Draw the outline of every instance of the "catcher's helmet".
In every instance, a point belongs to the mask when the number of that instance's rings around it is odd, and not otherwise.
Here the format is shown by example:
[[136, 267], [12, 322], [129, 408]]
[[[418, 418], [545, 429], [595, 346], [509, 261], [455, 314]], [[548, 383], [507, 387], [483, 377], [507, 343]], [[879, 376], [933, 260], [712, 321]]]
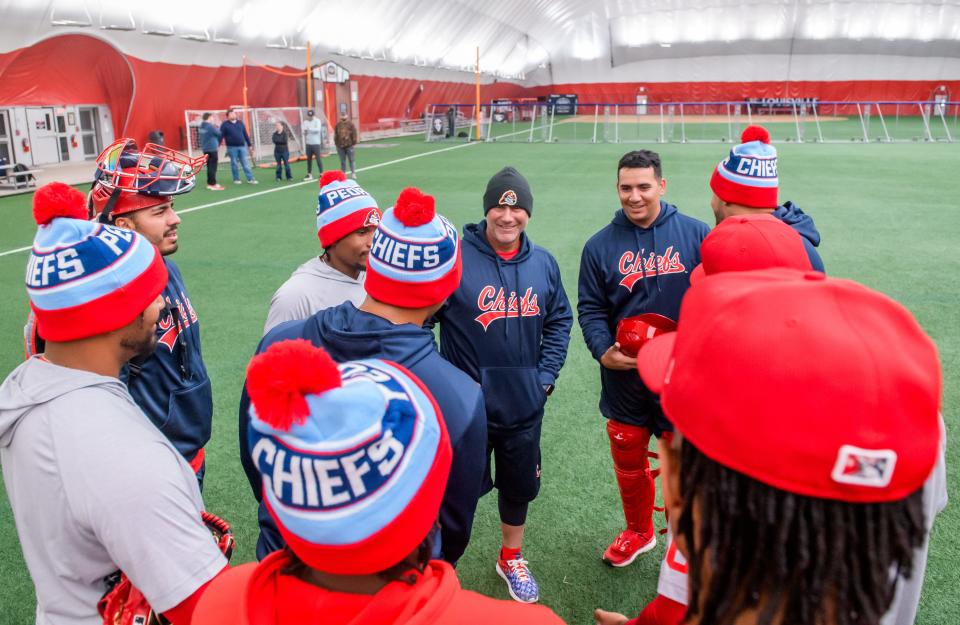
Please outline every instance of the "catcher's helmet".
[[111, 222], [115, 217], [168, 202], [167, 196], [177, 195], [191, 191], [195, 185], [195, 176], [206, 162], [206, 155], [194, 158], [160, 145], [146, 143], [141, 150], [133, 139], [122, 138], [111, 144], [98, 156], [94, 182], [89, 198], [91, 217], [99, 216], [101, 222]]

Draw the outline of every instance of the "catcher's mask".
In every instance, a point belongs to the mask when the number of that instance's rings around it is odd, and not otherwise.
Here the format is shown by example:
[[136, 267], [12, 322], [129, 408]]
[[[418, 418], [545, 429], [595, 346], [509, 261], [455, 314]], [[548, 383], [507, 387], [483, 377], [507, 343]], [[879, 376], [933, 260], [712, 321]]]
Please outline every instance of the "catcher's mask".
[[96, 161], [97, 169], [89, 200], [91, 218], [99, 216], [99, 221], [110, 224], [118, 216], [169, 202], [168, 197], [189, 192], [194, 188], [196, 175], [206, 162], [206, 154], [195, 159], [166, 147], [147, 142], [141, 150], [133, 139], [123, 138], [117, 140], [101, 152]]

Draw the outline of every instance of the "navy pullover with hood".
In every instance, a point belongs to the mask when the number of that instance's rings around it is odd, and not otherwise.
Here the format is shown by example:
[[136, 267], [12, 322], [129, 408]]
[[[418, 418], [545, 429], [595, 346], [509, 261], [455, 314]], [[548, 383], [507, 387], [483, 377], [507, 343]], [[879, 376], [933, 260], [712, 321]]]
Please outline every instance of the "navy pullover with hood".
[[[622, 318], [653, 312], [678, 320], [681, 301], [689, 286], [689, 274], [700, 261], [700, 245], [710, 228], [703, 222], [679, 213], [676, 207], [661, 201], [659, 216], [649, 228], [642, 228], [633, 224], [620, 208], [609, 224], [588, 240], [583, 249], [579, 277], [578, 319], [588, 349], [597, 361], [614, 344], [617, 324]], [[657, 432], [673, 428], [662, 414], [656, 396], [646, 388], [635, 370], [611, 370], [601, 366], [601, 394], [599, 408], [604, 417], [632, 425], [647, 427]]]
[[800, 235], [813, 269], [821, 272], [825, 271], [823, 262], [816, 249], [819, 245], [821, 238], [812, 218], [806, 214], [796, 205], [789, 201], [774, 210], [772, 215], [794, 229]]
[[463, 274], [460, 285], [437, 316], [440, 321], [440, 346], [442, 355], [481, 384], [485, 395], [488, 429], [502, 431], [526, 429], [540, 421], [546, 399], [544, 386], [553, 385], [566, 358], [572, 319], [572, 314], [556, 261], [550, 253], [534, 244], [522, 232], [520, 248], [513, 258], [506, 260], [497, 255], [486, 239], [486, 221], [465, 226], [463, 233]]
[[227, 120], [221, 124], [220, 129], [221, 136], [223, 141], [227, 147], [237, 147], [252, 146], [251, 141], [244, 123], [239, 120], [233, 121]]
[[213, 414], [213, 404], [211, 384], [201, 353], [199, 319], [191, 304], [180, 270], [174, 262], [165, 257], [164, 262], [168, 271], [168, 282], [162, 293], [165, 307], [159, 318], [157, 332], [158, 343], [152, 355], [141, 363], [130, 363], [121, 371], [121, 379], [127, 384], [130, 394], [146, 415], [188, 461], [193, 461], [210, 438]]
[[[468, 543], [485, 468], [487, 435], [483, 396], [479, 386], [464, 373], [442, 358], [435, 346], [433, 333], [428, 329], [410, 324], [395, 324], [381, 317], [359, 310], [349, 301], [338, 306], [323, 310], [304, 320], [286, 322], [271, 330], [260, 342], [256, 353], [263, 353], [272, 343], [292, 339], [305, 339], [327, 351], [336, 362], [369, 358], [380, 358], [400, 364], [420, 379], [433, 395], [443, 415], [454, 454], [449, 479], [440, 510], [442, 557], [454, 564], [463, 553]], [[258, 516], [261, 531], [257, 546], [257, 558], [262, 559], [285, 544], [263, 502], [261, 478], [251, 460], [248, 446], [249, 400], [244, 384], [239, 413], [239, 426], [241, 461], [260, 506]]]

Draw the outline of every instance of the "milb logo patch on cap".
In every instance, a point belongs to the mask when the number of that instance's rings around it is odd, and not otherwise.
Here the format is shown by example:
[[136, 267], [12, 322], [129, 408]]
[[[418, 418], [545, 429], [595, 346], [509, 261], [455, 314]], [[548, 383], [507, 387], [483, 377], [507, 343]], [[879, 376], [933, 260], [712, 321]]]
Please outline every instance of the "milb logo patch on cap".
[[843, 445], [839, 450], [836, 464], [831, 475], [835, 481], [840, 483], [881, 488], [888, 486], [892, 479], [897, 458], [896, 452], [888, 449], [882, 450], [865, 449], [851, 445]]
[[506, 190], [501, 196], [498, 203], [500, 205], [512, 206], [516, 206], [518, 202], [518, 198], [516, 192], [513, 190]]
[[380, 214], [378, 210], [372, 209], [368, 214], [364, 222], [363, 227], [379, 226], [381, 219]]

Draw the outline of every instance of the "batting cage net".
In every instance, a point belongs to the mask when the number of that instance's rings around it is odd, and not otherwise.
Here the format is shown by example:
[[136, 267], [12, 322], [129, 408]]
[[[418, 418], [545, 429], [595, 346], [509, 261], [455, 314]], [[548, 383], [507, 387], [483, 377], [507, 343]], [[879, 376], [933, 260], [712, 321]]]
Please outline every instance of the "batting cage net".
[[[307, 118], [307, 109], [296, 107], [254, 108], [233, 107], [239, 118], [247, 127], [252, 143], [254, 161], [257, 165], [270, 166], [274, 164], [274, 144], [271, 138], [279, 123], [286, 136], [291, 161], [305, 156], [305, 139], [303, 125]], [[192, 156], [200, 155], [199, 129], [205, 110], [187, 110], [184, 112], [186, 127], [187, 151]], [[324, 114], [315, 110], [315, 116], [322, 124], [322, 152], [328, 152], [332, 141], [332, 130]], [[209, 120], [217, 127], [226, 119], [226, 115], [220, 112], [213, 114]], [[221, 144], [220, 151], [224, 154], [224, 148]]]
[[[485, 141], [508, 142], [619, 143], [737, 143], [744, 127], [754, 124], [766, 126], [773, 142], [820, 143], [841, 143], [954, 142], [960, 135], [960, 102], [943, 100], [913, 102], [871, 101], [828, 102], [810, 98], [749, 99], [728, 102], [602, 103], [582, 103], [569, 96], [552, 96], [542, 101], [500, 99], [481, 107], [481, 138]], [[476, 107], [472, 105], [436, 104], [427, 107], [426, 141], [468, 141], [476, 138]]]

